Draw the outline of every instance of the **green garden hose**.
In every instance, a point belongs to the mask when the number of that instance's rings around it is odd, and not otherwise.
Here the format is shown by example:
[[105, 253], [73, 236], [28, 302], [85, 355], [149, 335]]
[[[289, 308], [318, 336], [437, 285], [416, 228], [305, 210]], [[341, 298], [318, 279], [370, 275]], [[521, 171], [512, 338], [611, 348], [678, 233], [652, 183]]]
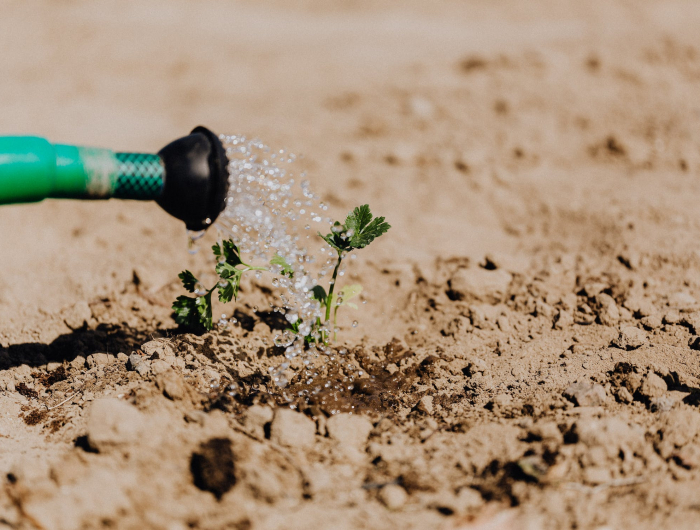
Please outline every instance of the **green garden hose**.
[[41, 137], [0, 137], [0, 205], [35, 202], [50, 198], [75, 199], [110, 199], [155, 200], [167, 211], [185, 222], [190, 230], [201, 230], [210, 226], [223, 208], [228, 187], [227, 159], [219, 138], [205, 127], [198, 127], [189, 135], [172, 142], [157, 154], [117, 152], [107, 149], [54, 144]]

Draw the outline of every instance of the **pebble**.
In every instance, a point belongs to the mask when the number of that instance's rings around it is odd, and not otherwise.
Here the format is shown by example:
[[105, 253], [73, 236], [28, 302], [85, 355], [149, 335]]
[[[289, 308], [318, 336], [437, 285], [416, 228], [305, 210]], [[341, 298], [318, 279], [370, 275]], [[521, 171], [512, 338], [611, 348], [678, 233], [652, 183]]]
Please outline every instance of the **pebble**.
[[143, 344], [140, 349], [151, 359], [162, 359], [165, 357], [175, 356], [175, 353], [170, 343], [164, 340], [154, 340]]
[[380, 491], [378, 496], [381, 502], [390, 510], [398, 510], [404, 506], [408, 499], [408, 495], [404, 489], [400, 486], [395, 484], [390, 484], [383, 487]]
[[661, 318], [657, 315], [651, 315], [641, 319], [641, 323], [646, 329], [651, 330], [659, 328], [663, 325]]
[[654, 373], [648, 373], [642, 380], [642, 382], [638, 390], [639, 395], [648, 400], [663, 396], [668, 390], [666, 382], [660, 377]]
[[269, 423], [273, 420], [274, 413], [271, 407], [263, 405], [253, 405], [246, 410], [244, 421], [244, 425], [252, 434], [261, 438], [264, 438], [265, 434], [265, 425]]
[[161, 359], [156, 359], [151, 361], [150, 368], [151, 372], [157, 375], [162, 374], [166, 372], [171, 370], [171, 364]]
[[81, 370], [79, 369], [84, 369], [86, 365], [86, 361], [85, 357], [81, 355], [77, 355], [77, 356], [69, 362], [70, 366], [74, 369]]
[[315, 439], [316, 426], [314, 422], [306, 416], [290, 409], [280, 408], [275, 410], [270, 430], [272, 441], [281, 445], [293, 447], [307, 448], [313, 446]]
[[590, 407], [604, 405], [606, 397], [605, 389], [599, 384], [582, 382], [572, 384], [563, 392], [563, 396], [578, 406], [583, 407]]
[[343, 444], [349, 445], [358, 449], [363, 449], [373, 428], [373, 424], [370, 420], [363, 416], [351, 414], [337, 414], [330, 417], [326, 423], [326, 427], [329, 438]]
[[434, 408], [433, 401], [433, 396], [423, 396], [418, 403], [416, 408], [420, 411], [428, 414], [432, 414]]
[[664, 315], [663, 319], [663, 323], [670, 325], [678, 324], [681, 320], [681, 313], [677, 310], [674, 309], [669, 311]]
[[479, 268], [470, 269], [462, 268], [457, 270], [448, 282], [450, 297], [459, 300], [476, 300], [491, 303], [498, 303], [504, 300], [510, 284], [512, 280], [512, 275], [502, 269], [490, 270]]
[[87, 356], [87, 363], [88, 367], [92, 369], [97, 366], [103, 366], [109, 364], [113, 358], [109, 354], [105, 353], [95, 353]]
[[694, 297], [685, 291], [680, 291], [670, 295], [668, 299], [668, 305], [671, 307], [680, 311], [686, 311], [691, 310], [697, 308], [698, 304]]
[[187, 384], [182, 376], [181, 376], [172, 370], [168, 370], [158, 375], [156, 379], [156, 384], [166, 397], [174, 401], [184, 399], [187, 395], [188, 391]]
[[623, 306], [632, 312], [636, 316], [642, 317], [651, 315], [656, 313], [656, 310], [652, 302], [647, 298], [639, 296], [632, 296], [624, 301]]
[[144, 418], [141, 412], [133, 406], [123, 401], [112, 398], [102, 398], [94, 401], [88, 412], [87, 427], [87, 434], [89, 445], [100, 453], [119, 447], [133, 443], [139, 440], [144, 430], [145, 424]]
[[609, 295], [604, 293], [601, 293], [596, 296], [596, 304], [598, 311], [598, 317], [601, 324], [608, 326], [616, 326], [620, 319], [620, 314], [615, 300]]
[[560, 310], [557, 314], [554, 319], [554, 329], [561, 330], [565, 329], [572, 326], [574, 322], [573, 316], [568, 311]]
[[66, 308], [61, 311], [61, 315], [65, 323], [70, 329], [75, 330], [83, 328], [92, 317], [92, 312], [87, 302], [81, 301], [68, 308]]
[[620, 332], [618, 337], [612, 341], [612, 344], [622, 349], [631, 350], [636, 349], [647, 343], [647, 337], [646, 333], [638, 328], [631, 326], [625, 326], [620, 329]]
[[467, 374], [472, 377], [476, 375], [485, 373], [487, 369], [485, 361], [479, 358], [475, 358], [468, 364], [467, 369]]

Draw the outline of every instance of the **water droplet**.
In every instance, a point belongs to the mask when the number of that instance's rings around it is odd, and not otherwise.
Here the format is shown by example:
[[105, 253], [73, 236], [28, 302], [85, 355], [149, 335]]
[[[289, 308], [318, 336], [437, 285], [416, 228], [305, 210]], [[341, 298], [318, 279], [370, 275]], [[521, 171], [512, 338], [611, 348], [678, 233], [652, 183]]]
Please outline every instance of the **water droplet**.
[[352, 323], [352, 327], [355, 328], [358, 326], [358, 321], [356, 320], [355, 319]]
[[285, 330], [282, 334], [275, 336], [274, 341], [275, 345], [279, 347], [286, 347], [292, 344], [296, 338], [295, 334], [289, 330]]

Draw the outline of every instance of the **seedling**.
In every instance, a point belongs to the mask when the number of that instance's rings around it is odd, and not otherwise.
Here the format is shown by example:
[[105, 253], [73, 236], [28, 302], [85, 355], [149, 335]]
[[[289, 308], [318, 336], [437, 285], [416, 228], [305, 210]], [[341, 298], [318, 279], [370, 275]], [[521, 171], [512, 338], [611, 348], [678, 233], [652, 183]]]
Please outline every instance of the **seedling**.
[[[323, 286], [317, 285], [311, 290], [310, 297], [319, 303], [325, 318], [318, 317], [311, 327], [311, 331], [303, 337], [307, 343], [320, 342], [327, 344], [330, 339], [329, 329], [336, 329], [338, 309], [345, 305], [354, 308], [358, 307], [349, 301], [363, 292], [360, 284], [347, 285], [336, 292], [335, 288], [340, 267], [343, 260], [350, 252], [364, 248], [375, 239], [388, 231], [390, 227], [383, 217], [374, 218], [367, 204], [354, 209], [347, 217], [343, 224], [336, 221], [327, 235], [318, 234], [329, 246], [337, 252], [337, 259], [327, 292]], [[211, 247], [217, 260], [215, 270], [219, 278], [218, 283], [209, 289], [205, 288], [197, 278], [187, 269], [178, 275], [185, 289], [196, 296], [179, 296], [172, 306], [176, 322], [187, 327], [211, 330], [213, 325], [211, 296], [217, 289], [219, 302], [227, 303], [237, 299], [242, 275], [249, 271], [270, 271], [265, 267], [257, 267], [247, 264], [242, 261], [238, 247], [229, 239]], [[282, 256], [276, 254], [270, 262], [279, 275], [293, 279], [294, 269]], [[290, 331], [298, 335], [300, 329], [301, 319], [290, 323]]]

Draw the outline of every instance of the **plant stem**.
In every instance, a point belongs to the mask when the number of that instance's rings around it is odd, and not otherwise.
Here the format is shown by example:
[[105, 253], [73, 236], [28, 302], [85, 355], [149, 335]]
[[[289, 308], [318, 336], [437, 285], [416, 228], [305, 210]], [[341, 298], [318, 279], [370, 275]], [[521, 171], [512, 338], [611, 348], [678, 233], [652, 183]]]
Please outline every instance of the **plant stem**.
[[338, 260], [335, 267], [332, 277], [332, 282], [329, 288], [329, 291], [327, 297], [325, 321], [327, 322], [330, 318], [331, 310], [331, 304], [334, 302], [332, 297], [340, 264], [341, 264], [342, 258], [341, 252], [338, 252]]

